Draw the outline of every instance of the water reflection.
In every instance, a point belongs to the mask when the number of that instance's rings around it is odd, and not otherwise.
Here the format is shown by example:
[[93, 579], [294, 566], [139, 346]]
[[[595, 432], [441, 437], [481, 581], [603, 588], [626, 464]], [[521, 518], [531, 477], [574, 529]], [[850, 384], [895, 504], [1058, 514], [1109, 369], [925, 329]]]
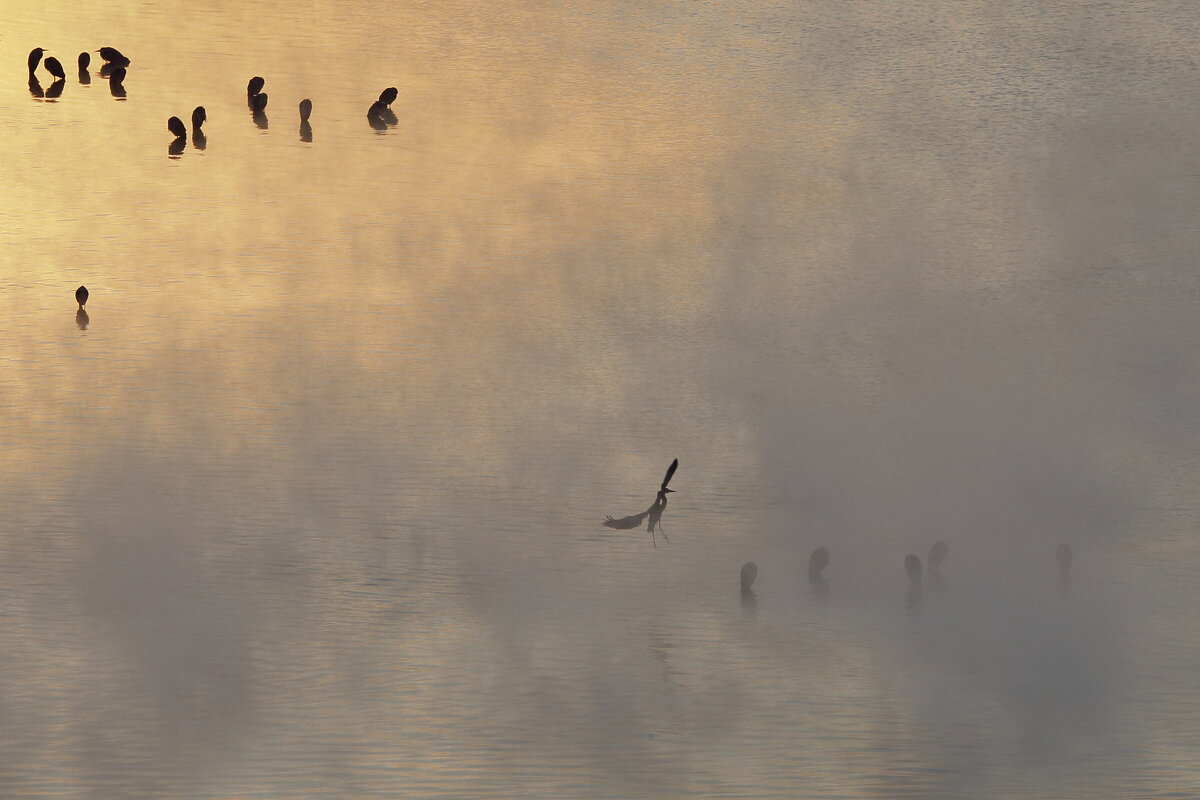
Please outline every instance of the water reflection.
[[45, 95], [47, 99], [56, 99], [62, 96], [65, 85], [65, 79], [60, 78], [55, 80], [46, 91]]
[[181, 156], [185, 149], [187, 144], [187, 139], [185, 135], [174, 139], [168, 146], [168, 155], [172, 158], [177, 158]]
[[[108, 75], [110, 94], [114, 97], [120, 99], [126, 98], [127, 93], [123, 83], [126, 76], [126, 71], [124, 67], [120, 66], [115, 66], [108, 70]], [[101, 69], [101, 74], [104, 75], [105, 69], [111, 66], [107, 64]]]
[[90, 320], [88, 313], [84, 308], [80, 307], [76, 313], [76, 323], [80, 330], [86, 330], [89, 324]]
[[916, 554], [910, 554], [905, 557], [904, 563], [905, 571], [909, 581], [909, 585], [905, 595], [906, 609], [911, 613], [918, 609], [922, 596], [922, 562]]
[[268, 95], [265, 93], [258, 93], [249, 98], [249, 103], [252, 113], [252, 119], [257, 127], [264, 130], [268, 129], [269, 124], [265, 112], [268, 102]]
[[1055, 556], [1057, 568], [1057, 588], [1060, 593], [1064, 593], [1068, 592], [1071, 586], [1071, 577], [1070, 570], [1073, 557], [1073, 550], [1071, 545], [1067, 543], [1061, 543], [1056, 547]]
[[45, 92], [36, 76], [32, 74], [29, 75], [28, 85], [30, 93], [33, 98], [44, 98]]
[[827, 596], [829, 587], [827, 579], [823, 574], [824, 568], [830, 564], [829, 550], [823, 546], [819, 546], [811, 553], [808, 565], [808, 578], [810, 589], [814, 597], [823, 598]]

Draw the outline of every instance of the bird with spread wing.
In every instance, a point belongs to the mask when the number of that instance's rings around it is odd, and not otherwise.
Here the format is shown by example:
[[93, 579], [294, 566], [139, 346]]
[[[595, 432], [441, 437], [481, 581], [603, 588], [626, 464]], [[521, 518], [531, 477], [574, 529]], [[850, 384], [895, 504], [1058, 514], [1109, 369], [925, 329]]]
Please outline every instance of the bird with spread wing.
[[674, 459], [668, 469], [653, 503], [650, 508], [641, 513], [618, 519], [609, 516], [601, 523], [613, 529], [626, 530], [639, 527], [643, 521], [648, 520], [647, 528], [652, 536], [652, 543], [656, 549], [655, 529], [661, 530], [667, 542], [670, 541], [661, 523], [662, 516], [667, 504], [667, 493], [676, 491], [667, 487], [678, 466], [678, 459]]

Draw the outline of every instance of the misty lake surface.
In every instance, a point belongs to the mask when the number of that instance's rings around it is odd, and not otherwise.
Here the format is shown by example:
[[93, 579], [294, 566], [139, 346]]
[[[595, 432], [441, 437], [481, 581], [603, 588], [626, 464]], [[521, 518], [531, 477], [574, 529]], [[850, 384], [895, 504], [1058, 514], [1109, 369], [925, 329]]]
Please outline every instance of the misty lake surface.
[[[1190, 0], [675, 2], [671, 0], [55, 4], [6, 2], [0, 54], [0, 796], [28, 798], [1200, 798], [1200, 224], [1200, 6]], [[661, 535], [600, 525], [648, 509], [670, 460], [679, 459]], [[114, 45], [132, 59], [122, 93], [92, 64], [81, 81], [76, 55]], [[950, 555], [919, 595], [909, 589], [903, 560], [943, 539]], [[28, 81], [25, 56], [37, 45], [65, 64], [66, 82]], [[172, 144], [165, 121], [206, 107], [205, 139]], [[393, 85], [395, 124], [369, 125], [367, 107]], [[247, 107], [246, 82], [262, 75], [269, 104], [257, 121]], [[827, 587], [808, 584], [808, 554], [825, 545]], [[740, 597], [737, 573], [747, 560], [759, 565], [752, 596]], [[1058, 543], [1074, 548], [1069, 580], [1057, 576]], [[312, 98], [311, 131], [301, 131], [297, 103]], [[72, 299], [79, 284], [91, 290], [84, 314]]]

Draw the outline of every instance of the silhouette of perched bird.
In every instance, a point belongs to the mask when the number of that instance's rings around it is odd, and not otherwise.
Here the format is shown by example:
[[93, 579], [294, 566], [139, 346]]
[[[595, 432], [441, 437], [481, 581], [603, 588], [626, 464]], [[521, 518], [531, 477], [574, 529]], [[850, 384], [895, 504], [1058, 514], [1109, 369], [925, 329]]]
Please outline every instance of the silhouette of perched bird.
[[312, 108], [312, 101], [306, 98], [300, 101], [299, 106], [299, 111], [301, 122], [307, 122], [311, 114]]
[[191, 120], [194, 133], [199, 131], [206, 120], [206, 112], [203, 106], [197, 106], [192, 113]]
[[[668, 488], [668, 484], [678, 467], [678, 459], [674, 459], [668, 469], [652, 505], [644, 512], [619, 519], [615, 519], [610, 515], [601, 523], [610, 528], [623, 530], [632, 529], [640, 526], [643, 520], [650, 519], [646, 527], [652, 535], [652, 543], [656, 549], [655, 528], [661, 526], [661, 518], [667, 504], [667, 493], [676, 491]], [[661, 529], [665, 539], [669, 542], [665, 529]]]
[[173, 116], [168, 119], [167, 126], [170, 132], [178, 139], [185, 138], [187, 133], [185, 125], [178, 117]]
[[89, 292], [86, 286], [81, 285], [75, 292], [75, 298], [80, 309], [83, 309], [89, 297]]
[[389, 87], [382, 91], [378, 98], [384, 105], [389, 106], [395, 101], [398, 95], [398, 89], [395, 87]]
[[97, 51], [104, 61], [115, 66], [129, 66], [130, 60], [116, 48], [110, 47], [102, 47]]
[[86, 51], [80, 53], [78, 57], [78, 65], [80, 70], [86, 70], [90, 65], [90, 54]]
[[822, 546], [815, 549], [810, 556], [808, 568], [808, 577], [810, 582], [818, 582], [823, 580], [822, 571], [830, 562], [828, 549]]
[[32, 50], [29, 54], [27, 62], [30, 75], [34, 74], [41, 61], [45, 48], [37, 47]]
[[261, 92], [265, 84], [265, 80], [259, 76], [255, 76], [250, 79], [247, 86], [247, 95], [248, 101]]
[[65, 79], [65, 72], [61, 63], [54, 57], [46, 57], [43, 63], [48, 72], [57, 79]]
[[741, 567], [740, 574], [740, 582], [741, 592], [743, 596], [748, 595], [752, 593], [751, 588], [757, 576], [758, 568], [755, 562], [748, 562]]

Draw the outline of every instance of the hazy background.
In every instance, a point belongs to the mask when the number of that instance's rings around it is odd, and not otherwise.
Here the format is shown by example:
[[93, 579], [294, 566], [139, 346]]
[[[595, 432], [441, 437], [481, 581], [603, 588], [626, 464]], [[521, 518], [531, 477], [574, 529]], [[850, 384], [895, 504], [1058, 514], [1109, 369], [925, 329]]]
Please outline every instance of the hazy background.
[[[265, 3], [52, 7], [20, 0], [4, 4], [0, 67], [0, 796], [96, 798], [647, 797], [1200, 797], [1198, 458], [1200, 189], [1199, 10], [1192, 2], [589, 2]], [[681, 460], [657, 550], [645, 530], [609, 531], [599, 520], [644, 511], [672, 458]], [[903, 558], [948, 541], [945, 589], [907, 603]], [[75, 54], [110, 44], [133, 59], [120, 101], [93, 64], [89, 86], [78, 82]], [[65, 63], [68, 81], [57, 101], [30, 96], [24, 58], [38, 44]], [[207, 107], [207, 146], [170, 157], [166, 119]], [[398, 87], [397, 126], [375, 133], [365, 111], [384, 86]], [[805, 563], [814, 546], [830, 547], [829, 595], [809, 591]], [[268, 129], [254, 126], [243, 94], [250, 75], [266, 77]], [[1053, 551], [1062, 540], [1075, 547], [1071, 590], [1057, 591]], [[756, 599], [738, 598], [738, 567], [757, 561]], [[301, 142], [296, 103], [313, 99], [313, 142]], [[86, 330], [77, 325], [72, 292], [90, 288]]]

